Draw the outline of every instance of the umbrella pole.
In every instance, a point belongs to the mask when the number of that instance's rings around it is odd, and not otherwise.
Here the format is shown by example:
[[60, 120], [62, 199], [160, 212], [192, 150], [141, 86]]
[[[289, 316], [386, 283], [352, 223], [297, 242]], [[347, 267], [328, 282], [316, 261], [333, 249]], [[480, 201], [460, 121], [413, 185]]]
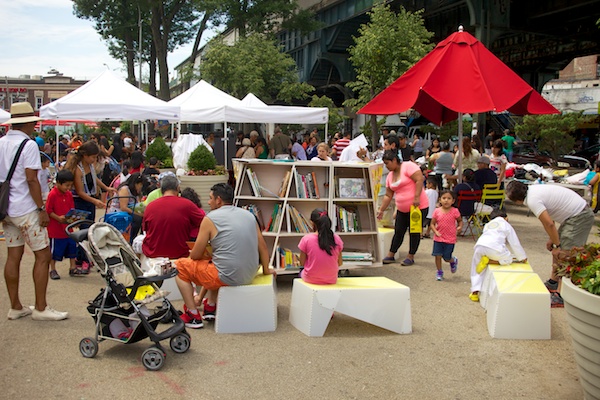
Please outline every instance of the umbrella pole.
[[458, 115], [458, 133], [459, 147], [458, 151], [459, 153], [457, 171], [458, 179], [458, 183], [462, 183], [462, 172], [463, 150], [463, 113], [459, 112]]

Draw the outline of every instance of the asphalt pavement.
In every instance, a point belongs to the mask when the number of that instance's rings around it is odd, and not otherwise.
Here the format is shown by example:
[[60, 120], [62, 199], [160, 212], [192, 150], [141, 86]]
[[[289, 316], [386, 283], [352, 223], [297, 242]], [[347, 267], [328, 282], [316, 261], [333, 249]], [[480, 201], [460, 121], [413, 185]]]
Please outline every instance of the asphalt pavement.
[[[206, 324], [204, 329], [190, 331], [192, 341], [190, 350], [184, 354], [175, 354], [167, 347], [166, 365], [158, 372], [146, 371], [139, 358], [152, 342], [148, 340], [129, 345], [106, 341], [99, 344], [99, 352], [94, 359], [83, 358], [79, 351], [79, 340], [94, 333], [94, 322], [85, 308], [104, 285], [104, 279], [95, 272], [86, 277], [68, 277], [68, 262], [57, 264], [62, 279], [48, 282], [48, 303], [58, 310], [70, 312], [70, 319], [57, 322], [39, 322], [27, 317], [13, 322], [0, 317], [1, 350], [0, 355], [0, 399], [301, 399], [310, 398], [333, 399], [583, 399], [579, 383], [564, 309], [551, 309], [551, 340], [495, 340], [488, 334], [484, 309], [468, 299], [470, 261], [474, 241], [468, 237], [459, 239], [455, 253], [459, 260], [459, 271], [454, 275], [446, 271], [444, 282], [436, 281], [431, 239], [422, 241], [414, 266], [387, 265], [379, 268], [352, 270], [350, 276], [385, 276], [411, 287], [413, 334], [399, 335], [337, 313], [322, 338], [308, 338], [288, 322], [293, 276], [277, 277], [278, 325], [275, 332], [250, 334], [215, 334], [213, 324]], [[532, 267], [545, 280], [550, 276], [551, 256], [544, 248], [547, 237], [540, 222], [523, 208], [508, 205], [509, 217], [528, 255]], [[27, 248], [21, 270], [21, 301], [26, 305], [33, 304], [32, 253]], [[3, 283], [0, 292], [0, 305], [5, 316], [10, 306]], [[0, 241], [0, 265], [4, 265], [7, 247]], [[404, 258], [409, 243], [406, 239], [397, 257]], [[595, 226], [589, 241], [600, 241]]]

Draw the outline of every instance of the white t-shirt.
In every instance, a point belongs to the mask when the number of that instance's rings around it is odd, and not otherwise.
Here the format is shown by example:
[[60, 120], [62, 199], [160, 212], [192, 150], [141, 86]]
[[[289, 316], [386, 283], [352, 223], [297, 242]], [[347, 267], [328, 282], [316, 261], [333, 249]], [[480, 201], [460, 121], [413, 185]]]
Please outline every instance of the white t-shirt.
[[553, 220], [561, 224], [567, 219], [576, 215], [585, 209], [587, 203], [582, 197], [570, 189], [551, 184], [536, 184], [529, 185], [524, 204], [538, 217], [546, 210]]
[[36, 142], [32, 140], [24, 132], [16, 130], [9, 130], [6, 136], [0, 138], [0, 181], [5, 181], [14, 158], [17, 152], [19, 146], [24, 139], [29, 139], [20, 156], [14, 173], [10, 183], [10, 189], [8, 213], [9, 217], [18, 217], [23, 216], [37, 209], [37, 206], [31, 196], [26, 179], [25, 169], [29, 169], [37, 171], [41, 169], [41, 162], [39, 148]]
[[425, 192], [428, 198], [429, 204], [428, 212], [426, 218], [432, 218], [434, 210], [435, 210], [438, 200], [438, 191], [434, 189], [425, 189]]
[[501, 249], [508, 248], [516, 260], [523, 260], [527, 258], [526, 254], [512, 226], [502, 217], [497, 217], [485, 225], [482, 235], [478, 239], [475, 246], [484, 246], [501, 252]]

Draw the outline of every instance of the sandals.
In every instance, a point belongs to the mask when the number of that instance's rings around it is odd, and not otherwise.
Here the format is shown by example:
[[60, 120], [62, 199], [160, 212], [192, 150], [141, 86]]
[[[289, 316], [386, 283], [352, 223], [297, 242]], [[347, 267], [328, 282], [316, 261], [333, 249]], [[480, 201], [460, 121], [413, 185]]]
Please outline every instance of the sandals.
[[86, 275], [82, 268], [78, 267], [77, 268], [69, 270], [69, 276], [74, 277], [78, 276], [82, 276]]

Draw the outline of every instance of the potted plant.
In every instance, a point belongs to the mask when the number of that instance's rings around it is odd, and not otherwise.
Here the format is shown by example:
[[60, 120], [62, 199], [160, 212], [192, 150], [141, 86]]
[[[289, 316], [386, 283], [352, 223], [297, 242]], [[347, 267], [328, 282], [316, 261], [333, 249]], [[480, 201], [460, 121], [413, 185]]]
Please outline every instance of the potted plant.
[[152, 157], [156, 157], [160, 162], [163, 168], [173, 168], [172, 154], [171, 149], [167, 145], [162, 137], [158, 136], [154, 140], [148, 147], [145, 156], [147, 160]]
[[567, 252], [563, 252], [559, 258], [558, 274], [563, 276], [561, 294], [563, 298], [573, 346], [581, 382], [586, 400], [600, 399], [600, 243], [589, 243], [582, 247], [576, 247]]
[[199, 145], [190, 155], [187, 165], [188, 174], [179, 177], [181, 184], [181, 188], [190, 187], [196, 191], [204, 203], [207, 203], [210, 189], [214, 184], [221, 183], [226, 183], [228, 180], [228, 175], [226, 169], [221, 165], [216, 165], [216, 159], [214, 155], [208, 148], [203, 145]]

